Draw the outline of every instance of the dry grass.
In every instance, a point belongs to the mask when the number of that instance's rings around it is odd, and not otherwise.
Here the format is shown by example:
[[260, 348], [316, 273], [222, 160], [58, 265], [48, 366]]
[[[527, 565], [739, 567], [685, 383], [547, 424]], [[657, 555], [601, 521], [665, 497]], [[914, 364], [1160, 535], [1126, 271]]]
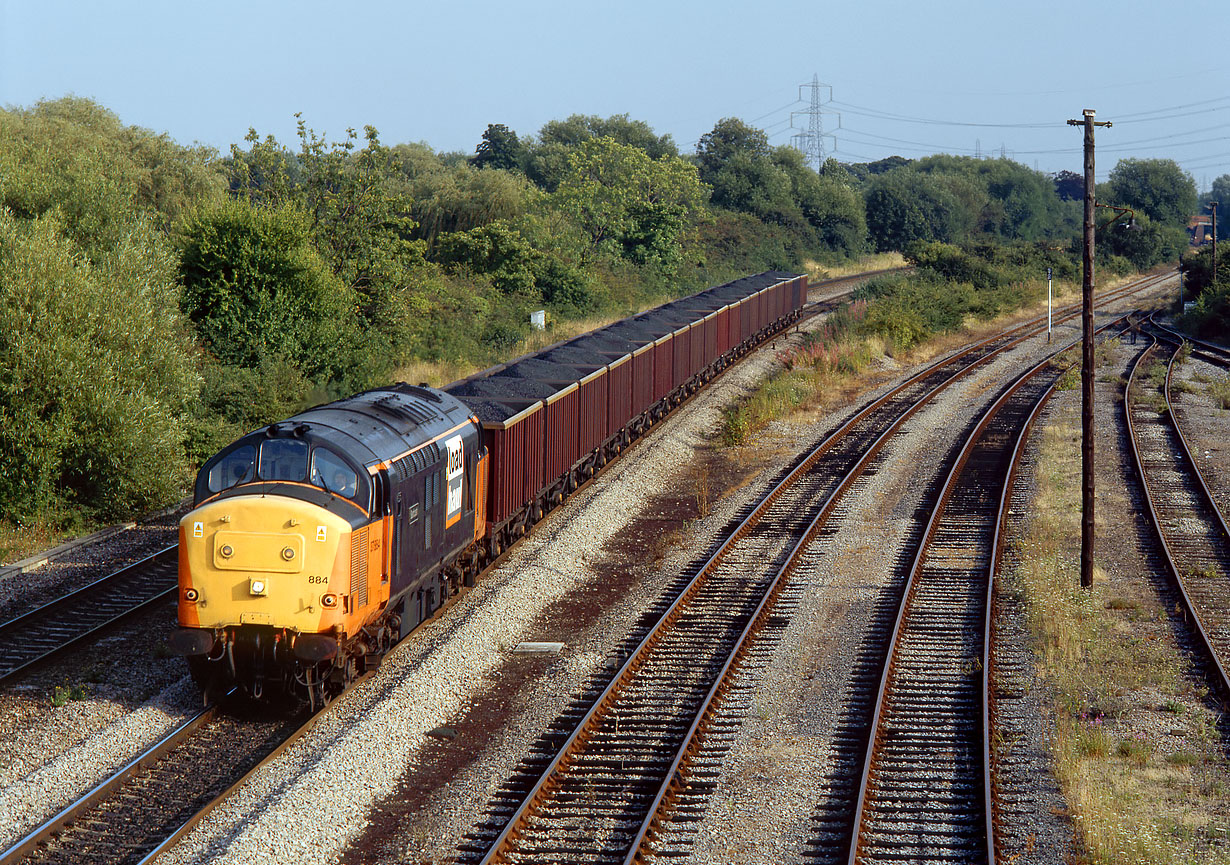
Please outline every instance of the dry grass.
[[[22, 523], [14, 524], [6, 520], [0, 522], [0, 564], [11, 564], [47, 549], [79, 533], [58, 530], [47, 524], [30, 524]], [[81, 533], [90, 531], [95, 527], [86, 527]]]
[[[877, 361], [889, 356], [885, 343], [878, 337], [842, 340], [835, 348], [837, 359], [818, 368], [797, 367], [769, 376], [746, 401], [725, 410], [721, 441], [727, 446], [743, 444], [755, 433], [775, 420], [795, 416], [805, 422], [812, 413], [848, 403], [860, 393], [879, 382], [866, 376], [866, 370]], [[893, 355], [894, 360], [907, 366], [925, 363], [978, 339], [986, 338], [1045, 312], [1047, 306], [1044, 302], [988, 321], [971, 320], [962, 331], [938, 335], [906, 352]], [[1079, 286], [1066, 283], [1055, 283], [1055, 299], [1079, 295]], [[1129, 280], [1125, 277], [1110, 282], [1106, 289], [1113, 288]], [[872, 266], [865, 260], [861, 266], [866, 269]]]
[[1230, 376], [1215, 379], [1210, 381], [1207, 387], [1207, 393], [1214, 405], [1224, 410], [1230, 409]]
[[[545, 330], [532, 332], [518, 343], [517, 347], [507, 354], [510, 359], [529, 353], [536, 352], [546, 347], [621, 320], [625, 315], [610, 315], [558, 322], [551, 322]], [[478, 364], [449, 361], [414, 361], [397, 369], [392, 376], [392, 380], [409, 382], [415, 384], [425, 383], [438, 387], [466, 377], [484, 368]], [[651, 303], [626, 315], [634, 315], [659, 304]]]
[[810, 260], [805, 262], [805, 269], [811, 282], [854, 275], [866, 272], [907, 266], [906, 261], [899, 252], [891, 252], [865, 256], [853, 261], [838, 265], [824, 264]]
[[1018, 561], [1011, 579], [1021, 584], [1040, 670], [1053, 692], [1056, 733], [1053, 742], [1058, 776], [1092, 863], [1230, 862], [1230, 850], [1223, 845], [1230, 822], [1230, 796], [1222, 785], [1227, 768], [1214, 725], [1217, 719], [1183, 674], [1189, 662], [1175, 644], [1164, 613], [1143, 581], [1112, 580], [1098, 569], [1092, 591], [1079, 589], [1079, 430], [1066, 422], [1045, 429], [1038, 464], [1037, 487], [1028, 534], [1017, 543]]
[[699, 519], [706, 519], [711, 512], [713, 501], [713, 493], [710, 469], [707, 461], [703, 457], [695, 461], [693, 479], [693, 491]]

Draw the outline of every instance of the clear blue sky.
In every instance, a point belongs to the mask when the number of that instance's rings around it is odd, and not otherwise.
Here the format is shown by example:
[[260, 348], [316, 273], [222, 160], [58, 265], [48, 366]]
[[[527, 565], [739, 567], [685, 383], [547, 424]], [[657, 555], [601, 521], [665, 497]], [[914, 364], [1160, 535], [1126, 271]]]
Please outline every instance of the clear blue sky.
[[420, 140], [439, 150], [473, 151], [488, 123], [503, 123], [525, 136], [568, 114], [628, 114], [673, 137], [685, 153], [721, 117], [737, 116], [768, 130], [773, 143], [789, 143], [791, 103], [814, 74], [833, 88], [834, 102], [823, 109], [826, 130], [838, 125], [836, 156], [851, 161], [937, 152], [1000, 154], [1047, 171], [1080, 170], [1080, 131], [1061, 124], [1088, 107], [1116, 126], [1098, 132], [1099, 180], [1124, 156], [1173, 158], [1190, 171], [1201, 187], [1230, 169], [1230, 64], [1225, 45], [1230, 6], [1222, 0], [1186, 3], [1130, 0], [892, 2], [888, 0], [709, 2], [467, 2], [169, 2], [0, 0], [0, 105], [23, 106], [69, 94], [93, 98], [130, 123], [226, 150], [252, 127], [293, 144], [296, 111], [331, 140], [371, 123], [387, 144]]

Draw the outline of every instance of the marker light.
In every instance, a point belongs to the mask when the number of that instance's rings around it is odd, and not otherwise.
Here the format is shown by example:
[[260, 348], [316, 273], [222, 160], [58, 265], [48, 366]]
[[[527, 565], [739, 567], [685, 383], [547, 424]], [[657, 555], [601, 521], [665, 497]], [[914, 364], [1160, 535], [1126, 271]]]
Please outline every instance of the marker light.
[[250, 594], [258, 596], [262, 596], [266, 594], [267, 588], [265, 581], [254, 578], [250, 580]]

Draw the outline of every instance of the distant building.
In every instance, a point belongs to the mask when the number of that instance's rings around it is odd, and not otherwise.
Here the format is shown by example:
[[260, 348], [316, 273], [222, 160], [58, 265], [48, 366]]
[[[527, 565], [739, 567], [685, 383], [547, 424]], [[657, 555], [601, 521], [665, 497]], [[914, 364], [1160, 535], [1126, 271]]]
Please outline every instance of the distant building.
[[1210, 215], [1196, 215], [1189, 220], [1188, 229], [1192, 245], [1199, 246], [1212, 241], [1212, 220]]

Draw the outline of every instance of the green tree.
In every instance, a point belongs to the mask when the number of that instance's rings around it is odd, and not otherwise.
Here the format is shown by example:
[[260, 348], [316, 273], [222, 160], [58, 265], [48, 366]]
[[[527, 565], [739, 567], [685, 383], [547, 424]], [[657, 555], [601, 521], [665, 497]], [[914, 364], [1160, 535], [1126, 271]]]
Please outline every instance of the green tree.
[[1143, 213], [1137, 215], [1132, 225], [1121, 221], [1099, 230], [1096, 248], [1099, 256], [1119, 256], [1128, 260], [1136, 269], [1143, 270], [1163, 262], [1175, 262], [1188, 245], [1186, 230], [1172, 225], [1159, 224]]
[[193, 345], [176, 308], [175, 261], [150, 223], [137, 219], [120, 235], [109, 252], [85, 259], [66, 225], [53, 214], [21, 220], [7, 208], [0, 208], [0, 509], [7, 517], [116, 518], [173, 500], [186, 477], [184, 418], [195, 401], [200, 383], [193, 366]]
[[1218, 239], [1223, 239], [1230, 235], [1230, 175], [1221, 175], [1213, 181], [1210, 193], [1202, 198], [1205, 205], [1211, 202], [1216, 202], [1218, 206]]
[[413, 236], [424, 241], [429, 255], [434, 253], [437, 240], [443, 234], [468, 231], [496, 221], [516, 223], [542, 195], [522, 175], [491, 169], [476, 169], [465, 163], [449, 167], [436, 160], [434, 165], [421, 164], [413, 177], [407, 178], [408, 196], [414, 201], [411, 213], [416, 225]]
[[750, 161], [767, 159], [770, 151], [766, 134], [736, 118], [725, 118], [717, 122], [712, 130], [702, 135], [697, 144], [697, 158], [701, 167], [702, 179], [714, 175], [733, 159], [739, 156], [745, 157]]
[[538, 186], [547, 191], [554, 191], [569, 168], [568, 159], [570, 152], [586, 141], [596, 138], [610, 138], [621, 144], [640, 149], [653, 159], [678, 156], [678, 151], [670, 135], [658, 136], [646, 122], [632, 119], [627, 114], [615, 115], [607, 118], [575, 114], [564, 120], [549, 121], [539, 132], [538, 141], [530, 145], [527, 173]]
[[1083, 201], [1084, 195], [1084, 179], [1083, 175], [1067, 170], [1063, 170], [1053, 175], [1053, 181], [1057, 195], [1064, 201]]
[[[782, 146], [772, 153], [773, 164], [790, 178], [791, 197], [797, 209], [797, 217], [792, 212], [791, 217], [807, 228], [816, 242], [841, 255], [850, 256], [862, 252], [866, 238], [866, 225], [863, 203], [860, 196], [850, 187], [851, 177], [832, 159], [824, 167], [824, 174], [817, 174], [805, 164], [803, 155], [795, 148]], [[790, 212], [782, 207], [780, 213]]]
[[575, 147], [592, 138], [609, 138], [621, 144], [643, 150], [651, 159], [678, 156], [678, 151], [670, 134], [658, 136], [645, 121], [633, 120], [626, 113], [603, 118], [596, 116], [573, 115], [562, 121], [549, 121], [540, 132], [540, 140], [544, 143], [559, 143], [569, 147]]
[[621, 144], [609, 138], [597, 138], [583, 142], [570, 156], [569, 171], [548, 201], [571, 217], [587, 239], [588, 254], [603, 253], [671, 269], [680, 259], [682, 234], [704, 202], [705, 195], [694, 166], [674, 156], [653, 160], [640, 149]]
[[1137, 209], [1154, 221], [1168, 225], [1185, 227], [1190, 217], [1195, 213], [1197, 205], [1197, 193], [1194, 181], [1177, 163], [1168, 159], [1122, 159], [1112, 171], [1107, 180], [1112, 201]]
[[872, 180], [866, 194], [866, 215], [869, 238], [877, 251], [903, 250], [914, 241], [933, 241], [952, 242], [966, 238], [973, 227], [974, 216], [942, 178], [907, 167], [885, 173]]
[[438, 260], [448, 265], [467, 269], [472, 273], [489, 275], [496, 288], [508, 294], [529, 294], [535, 287], [535, 272], [542, 254], [533, 248], [528, 241], [506, 223], [497, 221], [465, 231], [446, 234], [440, 238]]
[[123, 125], [115, 114], [89, 100], [69, 97], [51, 102], [40, 102], [30, 109], [0, 110], [0, 203], [24, 220], [55, 212], [68, 237], [87, 255], [106, 253], [120, 242], [135, 218], [146, 217], [165, 232], [179, 223], [188, 209], [199, 201], [220, 200], [225, 182], [216, 169], [214, 152], [207, 148], [185, 148], [147, 130]]
[[313, 246], [310, 217], [295, 204], [256, 207], [240, 199], [198, 213], [186, 228], [181, 254], [183, 287], [181, 306], [208, 347], [223, 363], [252, 368], [271, 360], [289, 360], [313, 379], [362, 380], [367, 371], [361, 368], [363, 337], [357, 328], [357, 295], [332, 273]]
[[526, 149], [515, 132], [502, 124], [490, 124], [484, 132], [471, 163], [475, 168], [489, 168], [507, 170], [523, 170], [527, 156]]

